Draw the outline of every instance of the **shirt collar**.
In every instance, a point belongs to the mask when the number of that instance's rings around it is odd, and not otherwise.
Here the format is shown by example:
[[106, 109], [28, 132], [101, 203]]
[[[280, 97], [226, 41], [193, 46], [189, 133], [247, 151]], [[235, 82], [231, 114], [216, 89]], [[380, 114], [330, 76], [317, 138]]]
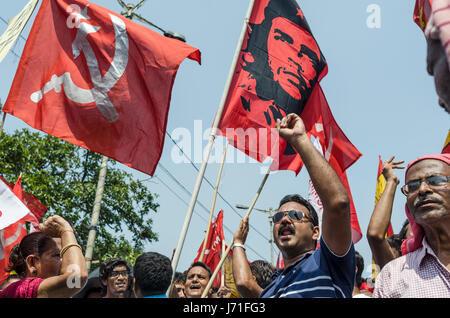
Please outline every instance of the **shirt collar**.
[[425, 257], [427, 254], [437, 259], [437, 257], [436, 255], [427, 241], [425, 235], [424, 238], [422, 240], [422, 248], [419, 250], [418, 251], [419, 265], [422, 265], [423, 260], [424, 262]]
[[287, 268], [280, 269], [274, 272], [272, 276], [272, 279], [274, 279], [282, 274], [286, 273], [296, 266], [306, 258], [313, 254], [316, 250], [311, 250], [313, 251], [306, 252], [300, 259], [286, 267]]

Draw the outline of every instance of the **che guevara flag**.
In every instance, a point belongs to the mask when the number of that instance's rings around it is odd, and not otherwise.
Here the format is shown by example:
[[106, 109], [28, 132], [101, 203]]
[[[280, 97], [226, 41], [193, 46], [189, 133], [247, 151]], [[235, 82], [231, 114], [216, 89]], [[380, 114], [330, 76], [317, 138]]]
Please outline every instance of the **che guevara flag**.
[[281, 119], [290, 113], [300, 114], [309, 135], [319, 138], [327, 159], [339, 175], [355, 162], [361, 155], [344, 134], [334, 119], [319, 82], [327, 73], [327, 63], [310, 29], [301, 9], [295, 0], [256, 0], [252, 11], [247, 30], [233, 75], [219, 126], [219, 133], [227, 138], [232, 145], [261, 163], [268, 157], [273, 157], [272, 170], [292, 170], [298, 174], [303, 164], [300, 157], [292, 147], [279, 137], [275, 127], [277, 119]]
[[[221, 259], [222, 251], [222, 241], [224, 241], [223, 222], [223, 209], [218, 214], [216, 218], [211, 224], [210, 231], [207, 239], [207, 243], [205, 249], [204, 257], [202, 262], [206, 264], [210, 268], [212, 272], [214, 272]], [[217, 275], [214, 282], [213, 282], [212, 286], [216, 287], [220, 286], [221, 282], [221, 269]], [[199, 249], [196, 257], [194, 261], [195, 262], [199, 261], [204, 242], [202, 242]]]
[[[2, 177], [0, 176], [1, 180], [10, 187], [16, 198], [24, 203], [29, 210], [29, 213], [19, 220], [12, 224], [0, 230], [0, 286], [9, 274], [6, 270], [9, 264], [9, 256], [12, 249], [16, 244], [19, 244], [23, 237], [27, 235], [26, 222], [30, 222], [33, 226], [35, 230], [38, 230], [39, 220], [45, 212], [47, 208], [37, 199], [30, 194], [22, 190], [21, 183], [21, 175], [15, 184], [8, 182]], [[14, 213], [15, 210], [7, 212]]]
[[150, 175], [153, 174], [162, 152], [173, 83], [180, 64], [187, 57], [200, 63], [201, 55], [199, 50], [176, 39], [168, 38], [96, 4], [85, 0], [43, 0], [26, 43], [11, 89], [3, 110], [21, 119], [32, 127], [82, 147], [97, 152]]

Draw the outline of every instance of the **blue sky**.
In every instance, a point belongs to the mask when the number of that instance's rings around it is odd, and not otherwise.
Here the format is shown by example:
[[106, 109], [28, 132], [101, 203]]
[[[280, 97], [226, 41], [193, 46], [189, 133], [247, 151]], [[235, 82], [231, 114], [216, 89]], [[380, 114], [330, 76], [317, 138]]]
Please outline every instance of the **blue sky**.
[[[298, 1], [328, 62], [329, 72], [321, 83], [334, 117], [346, 135], [363, 155], [347, 172], [349, 182], [363, 235], [362, 239], [355, 246], [365, 259], [367, 270], [362, 276], [368, 276], [371, 254], [365, 234], [373, 207], [379, 154], [385, 160], [394, 154], [398, 160], [411, 161], [421, 155], [440, 152], [450, 126], [449, 116], [438, 105], [432, 77], [426, 73], [426, 49], [423, 34], [412, 20], [414, 1], [364, 0], [304, 0]], [[170, 134], [181, 128], [187, 129], [194, 136], [194, 126], [201, 124], [203, 132], [211, 126], [222, 94], [249, 1], [239, 0], [220, 1], [216, 0], [148, 0], [138, 11], [140, 15], [161, 27], [184, 35], [189, 44], [200, 49], [202, 53], [202, 66], [188, 59], [182, 63], [174, 84], [167, 128]], [[158, 212], [152, 215], [154, 230], [159, 236], [159, 241], [146, 246], [146, 250], [160, 252], [170, 257], [178, 241], [190, 198], [192, 190], [198, 173], [190, 163], [174, 163], [173, 156], [178, 150], [170, 139], [166, 138], [164, 150], [154, 178], [148, 180], [149, 176], [119, 164], [124, 169], [133, 173], [139, 180], [144, 180], [150, 191], [158, 194], [157, 202], [161, 205]], [[237, 163], [237, 152], [229, 146], [227, 154], [228, 161], [224, 166], [219, 192], [227, 202], [218, 196], [215, 214], [223, 207], [226, 242], [230, 241], [245, 211], [234, 208], [236, 204], [249, 205], [262, 180], [261, 165], [247, 158], [244, 163]], [[204, 236], [214, 191], [208, 183], [203, 182], [199, 197], [186, 238], [177, 270], [185, 270], [194, 258]], [[306, 196], [308, 189], [308, 173], [304, 168], [297, 177], [291, 171], [282, 171], [270, 176], [256, 204], [259, 209], [277, 208], [279, 200], [286, 194], [299, 193]], [[267, 215], [254, 210], [250, 217], [251, 227], [247, 242], [248, 259], [254, 260], [263, 258], [270, 261], [269, 226]], [[5, 102], [19, 61], [14, 54], [10, 53], [0, 64], [0, 99]], [[405, 199], [398, 188], [394, 203], [392, 223], [396, 233], [406, 218], [404, 208]], [[17, 14], [28, 1], [18, 0], [4, 5], [0, 17], [7, 20]], [[366, 21], [374, 11], [366, 11], [374, 5], [380, 10], [381, 24], [379, 28], [369, 28]], [[6, 132], [29, 126], [12, 116], [7, 116], [5, 127]], [[219, 168], [219, 163], [210, 163], [206, 171], [206, 178], [215, 186]], [[116, 0], [91, 1], [119, 13], [123, 10]], [[25, 42], [21, 38], [13, 49], [20, 56]], [[404, 171], [398, 171], [400, 186], [404, 183]], [[220, 145], [213, 154], [219, 158], [222, 154]], [[22, 35], [27, 38], [32, 19]], [[0, 21], [0, 33], [6, 29], [6, 24]], [[206, 135], [202, 142], [204, 148], [208, 142]], [[218, 137], [217, 142], [223, 146], [223, 140]], [[192, 139], [191, 156], [195, 152]], [[177, 179], [177, 184], [166, 171]]]

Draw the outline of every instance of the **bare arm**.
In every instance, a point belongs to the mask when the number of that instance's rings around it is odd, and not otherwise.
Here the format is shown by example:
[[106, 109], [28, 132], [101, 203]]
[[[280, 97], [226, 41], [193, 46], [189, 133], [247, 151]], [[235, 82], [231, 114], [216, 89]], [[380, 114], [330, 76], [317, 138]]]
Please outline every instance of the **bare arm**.
[[[233, 247], [232, 265], [233, 275], [237, 290], [239, 294], [242, 298], [256, 298], [262, 293], [262, 288], [258, 285], [256, 281], [253, 277], [246, 255], [245, 250], [241, 247]], [[234, 243], [244, 244], [249, 230], [249, 217], [247, 216], [242, 219], [238, 228], [234, 235]]]
[[399, 181], [393, 169], [403, 169], [404, 167], [399, 165], [405, 161], [393, 161], [394, 156], [383, 163], [383, 175], [386, 180], [386, 186], [375, 207], [370, 220], [367, 231], [367, 237], [373, 256], [375, 263], [381, 268], [387, 263], [395, 258], [395, 257], [391, 250], [389, 245], [385, 239], [385, 236], [391, 219], [393, 203], [396, 190]]
[[301, 118], [295, 114], [290, 114], [281, 120], [277, 120], [277, 128], [281, 137], [282, 137], [293, 146], [300, 155], [307, 169], [313, 184], [323, 204], [322, 231], [322, 236], [327, 245], [334, 254], [339, 255], [343, 255], [348, 251], [352, 239], [351, 235], [350, 212], [350, 199], [344, 186], [335, 171], [320, 153], [315, 148], [306, 132], [304, 124]]
[[[40, 298], [67, 298], [75, 294], [83, 287], [87, 280], [88, 273], [84, 257], [80, 248], [73, 246], [67, 249], [62, 258], [61, 271], [60, 275], [44, 279], [38, 288], [37, 297]], [[39, 226], [42, 232], [51, 237], [61, 237], [62, 248], [71, 244], [77, 244], [75, 236], [69, 223], [60, 216], [52, 216]]]

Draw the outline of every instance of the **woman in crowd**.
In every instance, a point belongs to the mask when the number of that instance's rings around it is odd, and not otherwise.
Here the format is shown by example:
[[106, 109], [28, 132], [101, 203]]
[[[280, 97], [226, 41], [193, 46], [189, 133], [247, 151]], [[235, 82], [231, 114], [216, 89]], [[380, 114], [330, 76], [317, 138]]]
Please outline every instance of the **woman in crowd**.
[[39, 226], [41, 232], [34, 232], [24, 237], [18, 247], [14, 248], [10, 257], [11, 265], [9, 271], [15, 270], [22, 279], [9, 285], [9, 286], [0, 292], [0, 298], [67, 298], [77, 293], [84, 285], [87, 279], [87, 270], [81, 247], [78, 244], [72, 228], [66, 220], [56, 215], [49, 218]]

